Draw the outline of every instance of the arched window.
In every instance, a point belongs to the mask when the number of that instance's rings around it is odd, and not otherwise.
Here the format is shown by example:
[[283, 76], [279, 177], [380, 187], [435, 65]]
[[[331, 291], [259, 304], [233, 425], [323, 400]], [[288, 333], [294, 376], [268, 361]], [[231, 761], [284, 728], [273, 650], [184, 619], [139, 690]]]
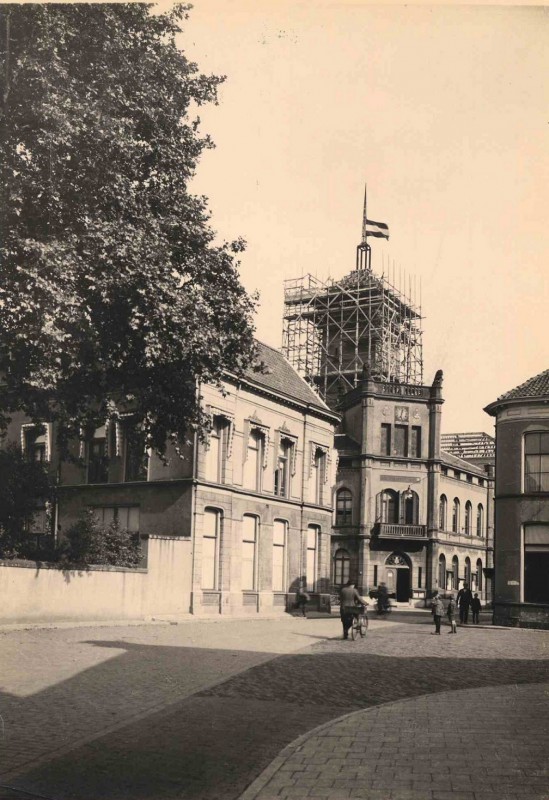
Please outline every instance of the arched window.
[[219, 578], [219, 543], [221, 531], [221, 526], [222, 516], [220, 511], [213, 509], [205, 509], [203, 519], [202, 550], [202, 572], [201, 589], [217, 589]]
[[439, 567], [438, 584], [440, 589], [445, 590], [446, 588], [446, 559], [444, 554], [439, 554]]
[[335, 522], [336, 526], [349, 525], [352, 521], [352, 493], [347, 489], [341, 489], [337, 492], [336, 499], [336, 520]]
[[483, 516], [484, 518], [484, 512], [483, 505], [479, 503], [477, 507], [476, 528], [476, 535], [480, 537], [484, 536], [483, 535], [484, 523]]
[[416, 492], [408, 490], [402, 494], [403, 504], [403, 523], [407, 525], [413, 525], [418, 524], [419, 512], [419, 498]]
[[381, 523], [397, 524], [399, 520], [398, 495], [395, 491], [390, 489], [386, 489], [381, 494]]
[[469, 557], [466, 557], [465, 560], [464, 577], [464, 581], [470, 589], [471, 585], [471, 562]]
[[444, 494], [440, 496], [439, 509], [439, 530], [444, 531], [446, 530], [447, 518], [447, 498]]
[[465, 535], [472, 535], [472, 506], [471, 502], [467, 501], [465, 507]]
[[334, 556], [334, 585], [338, 586], [342, 586], [349, 580], [350, 570], [350, 557], [348, 551], [344, 549], [338, 549]]
[[483, 582], [482, 563], [481, 559], [478, 559], [476, 563], [477, 575], [477, 589], [479, 592], [482, 591], [483, 586]]
[[286, 591], [286, 548], [288, 523], [283, 520], [273, 520], [273, 548], [272, 559], [273, 563], [272, 586], [273, 591], [278, 592]]
[[459, 561], [457, 556], [454, 556], [452, 560], [452, 588], [456, 591], [459, 587]]
[[242, 570], [241, 587], [244, 590], [255, 590], [257, 587], [257, 573], [258, 529], [258, 521], [257, 517], [250, 515], [244, 515], [242, 522], [242, 540], [241, 563]]
[[459, 533], [460, 527], [460, 500], [456, 497], [453, 502], [452, 513], [452, 532]]

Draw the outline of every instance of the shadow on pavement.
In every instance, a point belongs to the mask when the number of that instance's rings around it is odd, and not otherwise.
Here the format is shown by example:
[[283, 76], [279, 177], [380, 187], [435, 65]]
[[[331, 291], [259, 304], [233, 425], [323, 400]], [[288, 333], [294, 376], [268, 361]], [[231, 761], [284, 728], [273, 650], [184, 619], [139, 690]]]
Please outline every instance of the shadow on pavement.
[[[460, 658], [453, 656], [389, 656], [352, 648], [346, 651], [333, 650], [333, 641], [313, 652], [281, 656], [255, 665], [205, 690], [150, 711], [95, 740], [69, 751], [74, 729], [67, 725], [64, 754], [9, 781], [11, 785], [58, 800], [165, 800], [229, 800], [238, 796], [285, 745], [315, 726], [353, 710], [429, 693], [479, 687], [547, 681], [547, 662], [541, 659]], [[131, 703], [134, 692], [138, 707], [143, 708], [142, 693], [156, 682], [177, 681], [183, 669], [205, 669], [209, 658], [219, 658], [221, 651], [137, 644], [117, 641], [93, 641], [94, 646], [123, 649], [123, 653], [70, 679], [64, 687], [51, 687], [36, 697], [19, 699], [20, 705], [42, 703], [53, 710], [51, 735], [70, 713], [66, 700], [72, 700], [85, 734], [85, 707], [94, 703], [93, 686], [97, 688], [95, 702], [104, 704], [105, 720], [124, 694], [124, 704]], [[228, 662], [241, 656], [240, 652], [222, 651]], [[55, 705], [63, 696], [65, 707]], [[39, 734], [48, 737], [48, 729]]]

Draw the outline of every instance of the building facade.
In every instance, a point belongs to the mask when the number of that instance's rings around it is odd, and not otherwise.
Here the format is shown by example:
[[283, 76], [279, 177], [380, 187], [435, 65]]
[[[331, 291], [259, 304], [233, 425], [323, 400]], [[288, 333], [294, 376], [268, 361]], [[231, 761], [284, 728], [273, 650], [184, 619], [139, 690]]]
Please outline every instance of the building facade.
[[484, 410], [495, 418], [496, 432], [495, 539], [495, 577], [494, 620], [496, 624], [521, 627], [549, 628], [549, 369], [504, 394]]
[[27, 455], [51, 463], [58, 477], [58, 506], [54, 513], [57, 535], [62, 536], [75, 523], [84, 508], [92, 508], [101, 521], [117, 520], [121, 526], [139, 534], [145, 551], [149, 536], [157, 535], [187, 538], [189, 555], [179, 577], [185, 607], [192, 613], [254, 614], [282, 611], [291, 605], [300, 584], [306, 586], [317, 608], [329, 603], [331, 504], [335, 470], [334, 429], [339, 419], [310, 388], [279, 352], [258, 342], [259, 369], [250, 369], [242, 380], [228, 376], [222, 388], [206, 385], [200, 387], [203, 405], [212, 425], [204, 443], [197, 438], [183, 449], [181, 458], [168, 448], [167, 463], [147, 451], [132, 414], [97, 429], [72, 446], [72, 458], [61, 462], [55, 456], [55, 431], [46, 423], [37, 437], [35, 427], [14, 419], [9, 435], [20, 440]]
[[348, 393], [340, 402], [342, 421], [336, 441], [339, 457], [334, 503], [335, 513], [332, 540], [333, 585], [338, 587], [351, 577], [365, 593], [385, 581], [391, 595], [398, 601], [422, 604], [435, 590], [456, 591], [467, 582], [485, 604], [491, 600], [491, 502], [492, 480], [484, 468], [441, 450], [442, 373], [438, 373], [431, 387], [382, 381], [365, 374], [360, 385]]

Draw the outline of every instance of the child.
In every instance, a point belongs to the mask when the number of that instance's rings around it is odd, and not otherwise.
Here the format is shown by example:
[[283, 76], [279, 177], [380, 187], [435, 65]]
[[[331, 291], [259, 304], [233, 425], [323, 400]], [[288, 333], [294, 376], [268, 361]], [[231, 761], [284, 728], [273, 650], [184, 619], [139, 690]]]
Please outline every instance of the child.
[[451, 629], [449, 633], [457, 634], [456, 615], [456, 603], [453, 596], [451, 596], [449, 602], [447, 609], [447, 614], [449, 622]]
[[475, 593], [471, 603], [473, 623], [478, 625], [479, 621], [479, 615], [481, 608], [481, 603], [478, 597], [478, 593]]

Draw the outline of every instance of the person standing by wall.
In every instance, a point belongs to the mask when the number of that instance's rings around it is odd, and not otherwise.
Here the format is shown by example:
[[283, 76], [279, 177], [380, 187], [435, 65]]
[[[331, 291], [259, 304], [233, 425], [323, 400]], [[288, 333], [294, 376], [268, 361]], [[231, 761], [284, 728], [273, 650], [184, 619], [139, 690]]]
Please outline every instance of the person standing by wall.
[[457, 609], [456, 602], [452, 594], [450, 598], [447, 609], [447, 615], [451, 630], [448, 632], [453, 634], [457, 633], [456, 614]]
[[296, 606], [298, 610], [301, 610], [302, 617], [307, 617], [306, 608], [307, 604], [310, 600], [310, 596], [306, 589], [306, 583], [302, 580], [299, 585], [296, 598]]

